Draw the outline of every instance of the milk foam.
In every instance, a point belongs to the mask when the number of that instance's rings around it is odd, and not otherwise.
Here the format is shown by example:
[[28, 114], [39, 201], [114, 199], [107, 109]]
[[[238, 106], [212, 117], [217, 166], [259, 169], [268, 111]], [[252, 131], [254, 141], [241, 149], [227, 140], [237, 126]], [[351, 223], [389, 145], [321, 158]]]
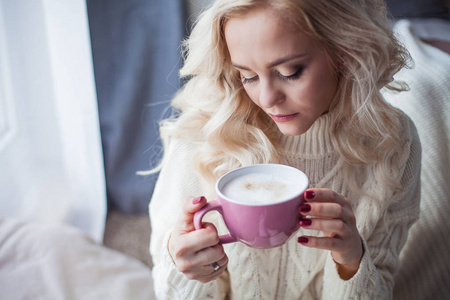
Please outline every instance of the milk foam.
[[277, 175], [262, 173], [251, 173], [233, 179], [222, 187], [222, 193], [227, 197], [235, 201], [250, 204], [266, 204], [275, 203], [289, 198], [295, 195], [298, 190], [297, 185], [288, 179]]

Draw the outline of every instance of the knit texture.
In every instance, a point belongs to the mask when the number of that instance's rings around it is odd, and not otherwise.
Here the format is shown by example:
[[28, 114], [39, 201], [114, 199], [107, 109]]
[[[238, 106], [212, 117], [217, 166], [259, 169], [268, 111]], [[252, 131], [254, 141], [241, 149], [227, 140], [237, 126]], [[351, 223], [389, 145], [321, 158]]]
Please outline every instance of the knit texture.
[[195, 150], [199, 145], [179, 140], [172, 140], [168, 152], [169, 158], [160, 175], [150, 206], [150, 218], [152, 227], [151, 252], [155, 266], [153, 272], [156, 293], [159, 299], [223, 299], [227, 296], [231, 299], [390, 299], [393, 286], [393, 276], [399, 265], [399, 252], [406, 240], [408, 229], [418, 217], [419, 199], [420, 145], [415, 127], [406, 116], [402, 117], [403, 152], [397, 165], [401, 166], [403, 192], [394, 193], [376, 182], [359, 182], [364, 189], [378, 200], [369, 197], [357, 196], [351, 191], [341, 171], [343, 160], [332, 145], [329, 134], [332, 130], [331, 112], [319, 118], [313, 125], [308, 132], [300, 136], [282, 138], [280, 152], [286, 163], [305, 172], [311, 180], [311, 187], [326, 187], [344, 195], [351, 201], [357, 220], [357, 225], [363, 241], [365, 251], [357, 274], [348, 281], [341, 280], [329, 251], [307, 248], [297, 243], [297, 236], [320, 234], [301, 229], [283, 246], [265, 250], [250, 248], [241, 243], [236, 243], [224, 245], [229, 261], [227, 272], [217, 280], [204, 284], [186, 279], [176, 268], [168, 253], [167, 246], [168, 237], [180, 211], [182, 201], [188, 196], [206, 195], [210, 201], [215, 199], [193, 171], [192, 160]]
[[422, 42], [415, 36], [410, 21], [403, 20], [396, 24], [395, 31], [412, 56], [414, 64], [414, 68], [402, 70], [395, 78], [407, 82], [411, 90], [407, 93], [395, 94], [385, 93], [386, 99], [407, 113], [415, 123], [422, 143], [423, 151], [421, 185], [421, 215], [419, 220], [412, 228], [405, 247], [401, 254], [402, 263], [400, 271], [396, 277], [395, 298], [400, 300], [405, 299], [450, 299], [450, 172], [450, 55]]

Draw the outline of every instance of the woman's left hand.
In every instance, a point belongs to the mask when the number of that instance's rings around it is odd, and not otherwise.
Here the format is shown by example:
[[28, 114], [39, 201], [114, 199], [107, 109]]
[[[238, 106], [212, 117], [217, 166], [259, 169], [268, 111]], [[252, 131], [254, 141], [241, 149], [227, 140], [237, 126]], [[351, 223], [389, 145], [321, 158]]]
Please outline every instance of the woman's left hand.
[[351, 278], [356, 273], [359, 268], [359, 264], [363, 254], [363, 245], [358, 231], [356, 225], [356, 220], [349, 201], [343, 196], [329, 189], [309, 189], [304, 193], [305, 203], [299, 207], [302, 217], [300, 223], [301, 227], [305, 229], [319, 230], [323, 232], [324, 237], [308, 236], [302, 236], [298, 238], [298, 242], [303, 245], [309, 247], [329, 250], [338, 267], [338, 272], [341, 278], [347, 280]]

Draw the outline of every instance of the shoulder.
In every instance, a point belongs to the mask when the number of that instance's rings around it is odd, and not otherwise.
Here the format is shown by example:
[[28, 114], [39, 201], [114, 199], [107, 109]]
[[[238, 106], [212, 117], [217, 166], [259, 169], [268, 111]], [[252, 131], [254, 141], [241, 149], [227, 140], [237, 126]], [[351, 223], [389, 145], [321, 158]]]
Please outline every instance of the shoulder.
[[403, 142], [408, 142], [419, 141], [419, 136], [414, 122], [413, 121], [407, 114], [400, 110], [398, 110], [398, 119], [401, 125], [402, 126], [398, 129], [399, 131], [400, 137]]
[[178, 159], [183, 159], [193, 155], [200, 146], [200, 143], [198, 142], [191, 141], [183, 138], [179, 136], [171, 136], [168, 141], [167, 150], [169, 155], [178, 157]]
[[179, 199], [183, 199], [188, 196], [193, 196], [198, 195], [200, 187], [200, 177], [195, 168], [195, 158], [197, 146], [193, 143], [185, 140], [174, 137], [171, 137], [167, 143], [161, 168], [152, 198], [150, 205], [154, 208], [158, 205], [165, 205], [165, 202], [169, 202], [178, 203]]
[[401, 126], [399, 130], [400, 142], [397, 155], [394, 156], [391, 166], [393, 172], [398, 171], [400, 176], [399, 181], [402, 188], [407, 188], [412, 185], [418, 185], [420, 180], [421, 165], [422, 149], [418, 133], [415, 124], [407, 115], [402, 112], [401, 111], [399, 117]]
[[168, 136], [164, 142], [164, 157], [161, 166], [161, 172], [160, 177], [166, 174], [170, 174], [170, 176], [174, 176], [176, 172], [178, 176], [187, 173], [191, 173], [195, 168], [195, 158], [201, 145], [197, 142], [193, 142], [176, 136]]
[[421, 145], [419, 135], [416, 127], [414, 123], [410, 117], [403, 112], [399, 110], [399, 119], [401, 126], [399, 129], [400, 141], [400, 147], [405, 151], [417, 151], [419, 155], [421, 152]]

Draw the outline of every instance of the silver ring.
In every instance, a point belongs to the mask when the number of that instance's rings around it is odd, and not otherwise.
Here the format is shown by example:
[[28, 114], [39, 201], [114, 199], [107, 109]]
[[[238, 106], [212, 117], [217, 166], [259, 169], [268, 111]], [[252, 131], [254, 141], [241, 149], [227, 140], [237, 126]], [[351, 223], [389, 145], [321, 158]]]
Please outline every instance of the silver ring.
[[216, 262], [212, 263], [211, 265], [214, 269], [214, 271], [217, 271], [220, 267], [218, 263]]

